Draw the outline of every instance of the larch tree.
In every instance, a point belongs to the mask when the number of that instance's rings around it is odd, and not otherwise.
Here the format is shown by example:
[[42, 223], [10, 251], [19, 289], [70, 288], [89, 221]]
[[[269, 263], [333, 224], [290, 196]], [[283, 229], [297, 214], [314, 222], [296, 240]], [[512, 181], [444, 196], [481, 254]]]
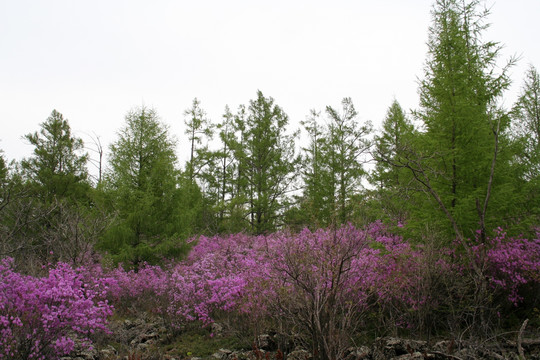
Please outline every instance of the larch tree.
[[[508, 123], [508, 118], [498, 106], [498, 101], [509, 84], [507, 70], [512, 61], [497, 75], [495, 64], [500, 48], [497, 44], [483, 41], [482, 35], [488, 26], [485, 22], [488, 11], [480, 8], [479, 1], [437, 0], [432, 11], [432, 24], [429, 30], [428, 51], [424, 77], [420, 84], [420, 109], [414, 114], [423, 125], [422, 131], [417, 136], [414, 145], [403, 150], [397, 165], [409, 169], [417, 182], [428, 196], [414, 215], [419, 223], [430, 223], [441, 229], [448, 228], [448, 221], [456, 236], [473, 236], [477, 228], [481, 230], [484, 239], [488, 220], [495, 220], [497, 212], [496, 205], [504, 194], [500, 174], [504, 172], [504, 160], [501, 134]], [[489, 221], [489, 226], [496, 224]]]
[[344, 98], [341, 103], [343, 108], [339, 111], [330, 106], [326, 106], [326, 122], [319, 125], [320, 119], [318, 113], [312, 111], [311, 116], [303, 124], [310, 138], [310, 144], [304, 151], [305, 156], [303, 176], [305, 187], [302, 201], [310, 207], [318, 207], [311, 210], [315, 217], [315, 222], [321, 226], [336, 225], [343, 224], [351, 220], [354, 206], [353, 198], [358, 195], [361, 189], [361, 181], [367, 174], [363, 166], [371, 145], [369, 137], [372, 129], [370, 122], [361, 123], [358, 118], [358, 114], [350, 98]]
[[414, 189], [412, 183], [412, 177], [407, 169], [399, 168], [391, 164], [397, 162], [402, 150], [409, 145], [415, 135], [415, 131], [414, 127], [397, 100], [394, 100], [388, 110], [382, 125], [382, 130], [380, 134], [375, 137], [373, 157], [376, 162], [374, 170], [370, 176], [370, 182], [377, 188], [376, 195], [377, 199], [382, 209], [383, 216], [392, 222], [398, 224], [404, 223], [408, 217], [408, 209], [412, 206], [411, 202]]
[[266, 97], [258, 90], [256, 100], [251, 100], [245, 115], [240, 111], [236, 119], [239, 136], [232, 145], [238, 165], [238, 190], [245, 195], [239, 195], [246, 200], [248, 220], [253, 233], [260, 234], [271, 232], [281, 225], [283, 213], [288, 194], [294, 181], [299, 159], [295, 156], [295, 134], [287, 134], [286, 129], [289, 119], [283, 110], [274, 103], [274, 99]]
[[518, 210], [514, 216], [523, 225], [520, 230], [535, 235], [536, 227], [540, 219], [540, 76], [534, 67], [530, 66], [526, 74], [519, 98], [513, 108], [512, 115], [511, 137], [513, 141], [515, 153], [513, 161], [513, 173], [519, 175], [518, 183], [513, 198]]
[[309, 142], [307, 146], [302, 148], [303, 153], [301, 166], [302, 176], [304, 187], [302, 196], [299, 199], [299, 211], [295, 212], [295, 220], [291, 222], [299, 222], [298, 226], [302, 227], [309, 224], [315, 228], [328, 225], [331, 214], [331, 207], [328, 201], [329, 198], [333, 197], [333, 187], [328, 183], [324, 181], [323, 173], [326, 169], [325, 160], [326, 128], [320, 112], [315, 110], [311, 110], [307, 118], [301, 123], [308, 136]]
[[201, 173], [201, 177], [205, 185], [205, 193], [207, 200], [213, 205], [213, 218], [208, 220], [212, 221], [211, 232], [216, 233], [231, 232], [245, 230], [241, 227], [237, 228], [231, 225], [234, 201], [238, 201], [238, 197], [235, 194], [236, 187], [235, 186], [238, 164], [233, 150], [236, 137], [235, 116], [227, 105], [221, 121], [216, 127], [219, 137], [219, 147], [214, 151], [209, 152], [207, 165]]
[[105, 175], [105, 189], [108, 194], [113, 209], [117, 214], [117, 221], [108, 231], [100, 245], [102, 249], [106, 251], [117, 261], [132, 262], [135, 266], [143, 261], [155, 263], [166, 257], [176, 257], [184, 254], [186, 247], [182, 240], [189, 232], [190, 221], [186, 219], [181, 204], [185, 199], [178, 185], [179, 173], [176, 168], [175, 142], [170, 137], [167, 128], [159, 121], [156, 111], [143, 107], [130, 111], [126, 116], [126, 124], [118, 134], [118, 138], [110, 147], [110, 168]]
[[90, 184], [87, 168], [88, 155], [84, 151], [83, 141], [72, 134], [68, 121], [59, 111], [54, 110], [41, 127], [40, 131], [24, 136], [34, 148], [32, 156], [21, 161], [21, 176], [13, 174], [11, 182], [12, 199], [4, 215], [8, 223], [10, 238], [14, 240], [20, 240], [28, 257], [37, 256], [41, 262], [58, 260], [79, 263], [87, 260], [93, 253], [93, 246], [102, 232], [107, 221], [95, 201], [94, 192]]
[[341, 113], [330, 106], [326, 108], [329, 121], [328, 127], [329, 136], [326, 148], [328, 159], [326, 175], [334, 189], [334, 213], [336, 217], [337, 223], [343, 224], [350, 220], [349, 215], [352, 211], [353, 205], [351, 201], [354, 195], [358, 193], [361, 188], [361, 181], [367, 174], [363, 166], [371, 146], [369, 136], [372, 130], [371, 122], [367, 121], [363, 124], [359, 121], [357, 112], [350, 98], [343, 98]]
[[540, 75], [534, 67], [530, 66], [527, 72], [522, 88], [521, 93], [514, 107], [512, 117], [512, 132], [515, 139], [520, 142], [522, 147], [521, 154], [518, 154], [519, 162], [524, 165], [524, 179], [531, 180], [540, 177]]
[[208, 163], [209, 155], [209, 151], [207, 142], [213, 138], [214, 127], [207, 117], [206, 112], [202, 109], [200, 101], [196, 98], [192, 101], [192, 106], [184, 111], [185, 120], [184, 123], [186, 127], [185, 133], [188, 137], [190, 148], [190, 156], [186, 166], [186, 172], [190, 181], [194, 182], [204, 167]]
[[87, 154], [82, 152], [84, 145], [82, 140], [72, 135], [69, 123], [59, 111], [53, 110], [50, 116], [41, 125], [40, 131], [28, 134], [24, 137], [34, 148], [32, 156], [22, 160], [21, 165], [24, 175], [35, 188], [37, 196], [43, 201], [49, 203], [59, 199], [66, 198], [74, 199], [84, 197], [88, 187], [88, 174], [86, 166], [88, 158]]

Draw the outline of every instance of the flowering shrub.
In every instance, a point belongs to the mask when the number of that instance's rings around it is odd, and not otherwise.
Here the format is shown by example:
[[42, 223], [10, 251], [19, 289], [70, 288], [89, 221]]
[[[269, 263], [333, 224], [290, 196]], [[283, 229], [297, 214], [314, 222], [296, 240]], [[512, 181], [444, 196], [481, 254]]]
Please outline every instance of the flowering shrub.
[[166, 311], [180, 323], [184, 321], [200, 320], [207, 324], [212, 323], [212, 312], [219, 310], [225, 311], [240, 310], [245, 312], [257, 310], [246, 299], [255, 300], [252, 296], [248, 296], [248, 286], [252, 290], [256, 279], [267, 276], [264, 269], [269, 265], [262, 247], [265, 241], [265, 237], [254, 237], [238, 234], [225, 237], [200, 237], [197, 244], [193, 249], [186, 261], [176, 266], [172, 272], [172, 290], [170, 294], [170, 305]]
[[[443, 324], [451, 300], [453, 312], [469, 308], [474, 298], [465, 296], [475, 292], [474, 283], [463, 280], [470, 267], [465, 258], [460, 258], [454, 249], [434, 248], [427, 244], [415, 245], [388, 231], [382, 223], [376, 222], [362, 230], [349, 225], [336, 229], [304, 230], [297, 234], [277, 233], [266, 236], [250, 236], [241, 234], [219, 237], [200, 237], [187, 258], [182, 262], [164, 267], [143, 265], [136, 271], [126, 271], [120, 267], [106, 272], [99, 264], [74, 269], [63, 262], [49, 269], [48, 276], [40, 278], [22, 275], [13, 270], [13, 260], [0, 260], [0, 359], [50, 359], [69, 354], [77, 344], [91, 347], [90, 336], [94, 331], [106, 331], [106, 322], [114, 307], [121, 310], [152, 311], [166, 317], [175, 326], [197, 320], [208, 326], [222, 313], [240, 314], [254, 324], [261, 319], [278, 319], [285, 328], [294, 329], [312, 342], [314, 352], [333, 358], [340, 358], [348, 345], [350, 334], [370, 320], [392, 327], [422, 328], [431, 316]], [[495, 236], [484, 244], [471, 247], [475, 258], [493, 289], [507, 291], [509, 300], [515, 304], [521, 300], [519, 290], [522, 285], [540, 280], [540, 241], [509, 237], [500, 229]]]
[[106, 331], [107, 317], [112, 314], [112, 307], [105, 299], [105, 290], [100, 283], [100, 279], [95, 279], [91, 283], [83, 281], [85, 269], [73, 269], [66, 264], [60, 263], [50, 269], [47, 277], [37, 278], [22, 275], [13, 271], [13, 260], [8, 258], [0, 261], [0, 359], [53, 359], [70, 353], [74, 349], [76, 337], [83, 346], [90, 347], [89, 335], [99, 330]]
[[492, 285], [507, 292], [509, 301], [516, 305], [523, 300], [518, 291], [520, 286], [529, 283], [536, 282], [540, 282], [540, 233], [537, 233], [536, 239], [531, 240], [520, 238], [508, 238], [506, 232], [499, 228], [496, 231], [494, 238], [489, 238], [486, 244], [474, 245], [473, 250], [476, 256], [477, 261], [481, 263], [486, 270], [487, 277]]

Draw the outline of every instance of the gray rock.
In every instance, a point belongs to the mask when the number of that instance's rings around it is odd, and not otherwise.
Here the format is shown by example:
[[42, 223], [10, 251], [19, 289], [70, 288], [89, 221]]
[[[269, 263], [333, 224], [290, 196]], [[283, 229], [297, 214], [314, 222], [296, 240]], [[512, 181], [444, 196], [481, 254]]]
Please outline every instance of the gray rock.
[[406, 354], [391, 358], [391, 360], [423, 360], [425, 359], [422, 353], [418, 352], [415, 352], [411, 354]]
[[216, 359], [226, 360], [230, 357], [228, 356], [233, 353], [231, 350], [225, 349], [219, 349], [219, 351], [211, 355], [211, 358]]
[[421, 353], [427, 350], [427, 342], [389, 337], [376, 339], [374, 346], [373, 353], [373, 359], [378, 360], [384, 360], [394, 358], [403, 355], [410, 355], [415, 352], [419, 352]]
[[273, 351], [277, 350], [277, 346], [276, 342], [274, 338], [267, 334], [262, 334], [264, 335], [259, 335], [257, 338], [257, 344], [259, 349], [267, 351]]
[[124, 320], [123, 324], [124, 328], [129, 329], [133, 327], [134, 325], [132, 321], [128, 319], [127, 319], [125, 320]]
[[218, 323], [212, 323], [211, 328], [211, 332], [215, 335], [213, 336], [221, 337], [223, 334], [224, 329], [222, 325]]
[[371, 349], [366, 346], [362, 346], [357, 348], [353, 347], [352, 347], [347, 350], [347, 354], [346, 359], [349, 360], [358, 360], [367, 359], [369, 358], [371, 354]]
[[138, 343], [136, 347], [137, 349], [137, 350], [141, 351], [145, 351], [149, 348], [149, 344], [145, 343], [139, 343], [139, 345]]
[[118, 352], [117, 351], [112, 345], [109, 345], [105, 348], [100, 350], [100, 353], [101, 357], [109, 357], [117, 355]]
[[298, 349], [293, 351], [287, 355], [287, 360], [301, 360], [312, 359], [312, 358], [311, 354], [307, 351], [302, 349]]

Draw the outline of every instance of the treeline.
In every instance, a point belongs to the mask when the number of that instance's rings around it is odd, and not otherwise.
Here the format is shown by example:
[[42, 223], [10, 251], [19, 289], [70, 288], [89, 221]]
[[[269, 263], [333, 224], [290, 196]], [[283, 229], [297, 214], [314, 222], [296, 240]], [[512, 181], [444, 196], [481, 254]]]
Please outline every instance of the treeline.
[[[495, 227], [504, 227], [511, 234], [532, 235], [540, 221], [540, 77], [533, 65], [528, 70], [518, 100], [509, 110], [501, 106], [510, 82], [508, 71], [514, 63], [513, 58], [502, 69], [498, 65], [500, 45], [483, 40], [487, 13], [481, 10], [477, 1], [436, 1], [433, 8], [425, 70], [419, 85], [420, 107], [407, 113], [395, 99], [390, 105], [381, 130], [375, 132], [371, 124], [362, 120], [350, 98], [343, 99], [341, 108], [313, 109], [301, 124], [308, 141], [299, 143], [299, 132], [290, 128], [287, 114], [273, 99], [258, 91], [255, 98], [233, 111], [227, 107], [220, 121], [210, 121], [197, 98], [184, 113], [189, 159], [183, 166], [179, 166], [172, 135], [152, 108], [136, 108], [127, 113], [124, 124], [108, 151], [109, 164], [101, 163], [105, 151], [98, 142], [99, 176], [92, 182], [87, 169], [89, 158], [82, 141], [72, 134], [68, 121], [55, 109], [37, 132], [24, 136], [35, 148], [32, 156], [17, 162], [0, 157], [0, 255], [31, 260], [84, 262], [96, 249], [108, 254], [113, 261], [137, 264], [182, 256], [188, 249], [185, 240], [192, 236], [235, 233], [266, 234], [282, 229], [333, 227], [350, 222], [360, 225], [380, 219], [418, 241], [430, 238], [445, 242], [475, 238], [482, 243]], [[375, 166], [368, 172], [368, 161]]]

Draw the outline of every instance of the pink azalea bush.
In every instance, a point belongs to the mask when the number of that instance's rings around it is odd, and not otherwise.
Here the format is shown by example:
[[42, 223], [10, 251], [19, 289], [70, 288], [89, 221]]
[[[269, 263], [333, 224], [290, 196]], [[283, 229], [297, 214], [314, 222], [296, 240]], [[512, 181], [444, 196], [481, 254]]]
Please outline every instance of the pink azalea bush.
[[[53, 359], [71, 353], [76, 345], [90, 347], [92, 334], [97, 331], [107, 331], [107, 319], [115, 308], [120, 311], [150, 311], [164, 317], [175, 327], [196, 320], [207, 326], [224, 314], [246, 318], [252, 323], [265, 319], [277, 319], [284, 328], [295, 329], [317, 344], [313, 351], [340, 358], [347, 345], [351, 332], [375, 322], [392, 327], [421, 328], [429, 317], [441, 319], [445, 316], [445, 306], [457, 296], [455, 309], [466, 308], [471, 298], [461, 296], [462, 292], [475, 293], [470, 284], [462, 280], [471, 268], [467, 257], [459, 256], [455, 248], [434, 248], [424, 244], [413, 244], [388, 230], [382, 223], [376, 222], [362, 229], [348, 225], [335, 229], [304, 230], [297, 234], [277, 233], [266, 236], [250, 236], [242, 234], [199, 238], [188, 257], [181, 262], [163, 267], [144, 264], [135, 271], [120, 268], [105, 270], [96, 263], [74, 269], [63, 262], [51, 267], [46, 277], [25, 276], [14, 271], [12, 259], [0, 260], [0, 359]], [[523, 285], [540, 282], [540, 236], [533, 240], [509, 237], [500, 229], [494, 237], [483, 244], [472, 246], [474, 258], [494, 291], [504, 291], [511, 303], [518, 304], [522, 296], [519, 292]]]
[[89, 336], [97, 331], [107, 331], [107, 317], [111, 315], [113, 308], [105, 299], [106, 290], [97, 278], [89, 282], [84, 281], [85, 268], [72, 269], [68, 264], [60, 263], [50, 269], [48, 276], [40, 278], [22, 275], [14, 271], [12, 259], [7, 258], [0, 261], [0, 359], [53, 359], [70, 353], [74, 349], [76, 338], [82, 346], [91, 347]]
[[244, 312], [256, 311], [255, 307], [246, 300], [257, 301], [252, 295], [253, 287], [257, 279], [264, 278], [269, 273], [265, 270], [269, 265], [263, 248], [265, 241], [265, 237], [254, 237], [240, 234], [223, 237], [200, 237], [197, 243], [186, 260], [175, 267], [171, 274], [172, 287], [170, 295], [170, 304], [167, 309], [168, 313], [180, 324], [186, 321], [199, 320], [206, 324], [213, 322], [212, 313], [218, 311], [229, 311], [240, 310]]
[[502, 290], [506, 292], [508, 298], [514, 305], [518, 305], [523, 299], [519, 292], [520, 287], [529, 283], [540, 283], [540, 233], [537, 233], [536, 239], [530, 240], [518, 237], [508, 237], [506, 233], [500, 228], [495, 231], [495, 237], [489, 238], [485, 244], [480, 244], [473, 247], [474, 254], [479, 265], [486, 269], [486, 276], [494, 288]]

